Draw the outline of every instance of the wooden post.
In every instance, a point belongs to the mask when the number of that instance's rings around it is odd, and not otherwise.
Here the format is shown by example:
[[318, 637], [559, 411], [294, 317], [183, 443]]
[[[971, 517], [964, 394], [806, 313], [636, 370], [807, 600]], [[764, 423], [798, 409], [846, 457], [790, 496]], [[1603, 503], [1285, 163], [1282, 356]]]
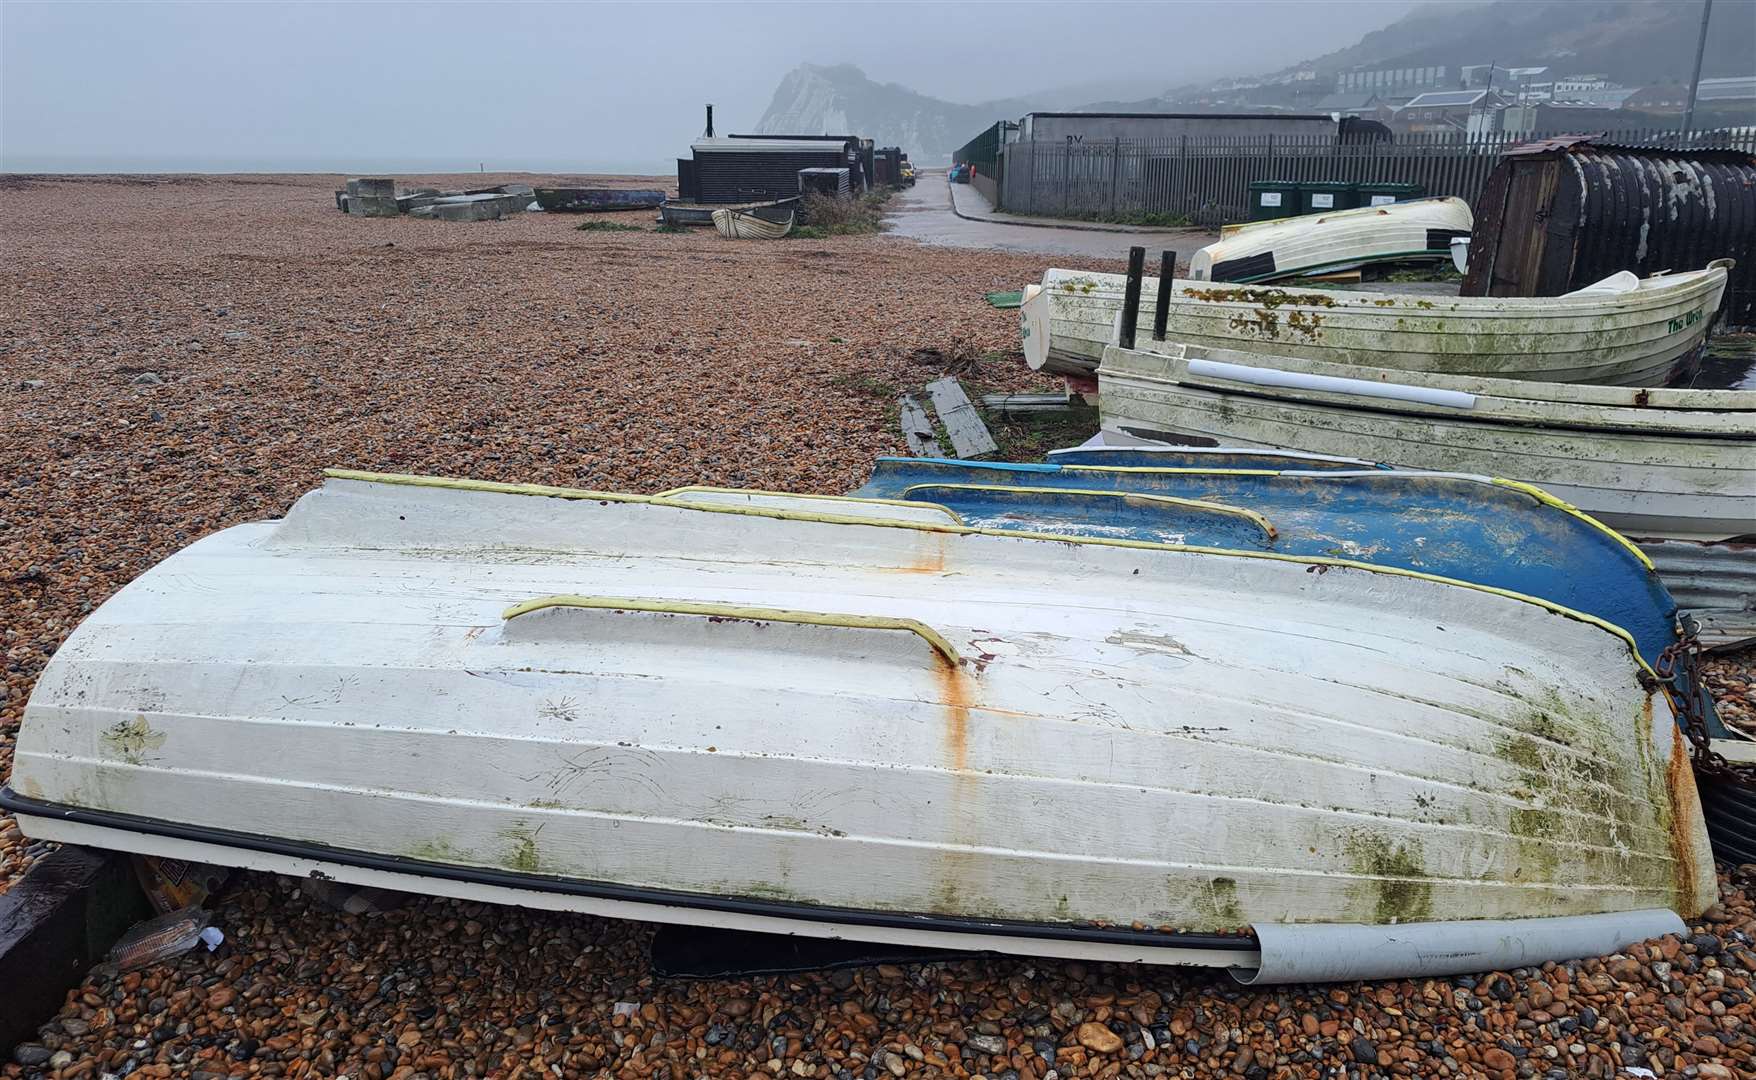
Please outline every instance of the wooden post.
[[1165, 341], [1169, 302], [1177, 259], [1177, 252], [1165, 249], [1161, 254], [1159, 282], [1156, 295], [1153, 331], [1153, 341]]
[[1118, 343], [1125, 349], [1131, 349], [1135, 346], [1140, 298], [1144, 269], [1145, 247], [1135, 246], [1130, 248], [1124, 300]]

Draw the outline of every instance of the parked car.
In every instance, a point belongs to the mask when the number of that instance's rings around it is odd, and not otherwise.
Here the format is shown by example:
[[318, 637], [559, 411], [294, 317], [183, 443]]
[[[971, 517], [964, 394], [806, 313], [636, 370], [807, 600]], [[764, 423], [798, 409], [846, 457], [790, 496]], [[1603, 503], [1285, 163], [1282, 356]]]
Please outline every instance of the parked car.
[[916, 182], [916, 171], [914, 167], [911, 163], [905, 161], [901, 164], [900, 175], [903, 183], [908, 186], [913, 186]]

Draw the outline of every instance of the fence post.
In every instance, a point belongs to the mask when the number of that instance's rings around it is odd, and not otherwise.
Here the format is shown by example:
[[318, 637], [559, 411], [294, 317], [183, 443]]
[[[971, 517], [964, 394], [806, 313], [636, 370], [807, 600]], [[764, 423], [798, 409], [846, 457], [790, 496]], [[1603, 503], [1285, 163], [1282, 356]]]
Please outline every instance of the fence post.
[[1066, 216], [1069, 208], [1068, 204], [1071, 192], [1071, 144], [1063, 144], [1058, 146], [1063, 158], [1063, 166], [1061, 210], [1062, 215]]
[[1109, 201], [1109, 215], [1115, 218], [1117, 209], [1117, 191], [1119, 171], [1121, 138], [1118, 136], [1113, 139], [1111, 179]]
[[1184, 155], [1177, 165], [1177, 189], [1184, 198], [1184, 205], [1177, 206], [1177, 211], [1194, 219], [1194, 215], [1189, 210], [1189, 135], [1184, 135]]

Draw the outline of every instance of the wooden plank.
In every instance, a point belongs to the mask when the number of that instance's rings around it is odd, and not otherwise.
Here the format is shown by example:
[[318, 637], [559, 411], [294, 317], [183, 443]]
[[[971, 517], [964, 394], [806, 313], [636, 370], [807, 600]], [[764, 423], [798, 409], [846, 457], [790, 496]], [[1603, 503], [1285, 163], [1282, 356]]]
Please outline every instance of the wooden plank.
[[1069, 395], [1065, 393], [1055, 394], [992, 394], [982, 396], [982, 406], [989, 411], [1002, 416], [1070, 411], [1075, 407]]
[[922, 402], [915, 395], [904, 395], [899, 400], [901, 426], [911, 454], [918, 457], [944, 457], [943, 451], [935, 436], [932, 422]]
[[997, 449], [997, 445], [989, 433], [975, 408], [955, 378], [947, 376], [928, 384], [926, 389], [958, 457], [965, 458], [991, 453]]

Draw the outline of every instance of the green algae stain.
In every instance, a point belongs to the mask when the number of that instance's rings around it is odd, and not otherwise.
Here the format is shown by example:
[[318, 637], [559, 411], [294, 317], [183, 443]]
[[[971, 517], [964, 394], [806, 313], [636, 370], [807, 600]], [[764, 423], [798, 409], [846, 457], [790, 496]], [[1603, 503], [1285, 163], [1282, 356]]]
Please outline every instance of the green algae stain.
[[512, 870], [527, 873], [537, 873], [540, 869], [540, 862], [536, 841], [536, 832], [522, 822], [502, 831], [498, 834], [509, 844], [509, 850], [503, 858], [503, 865]]
[[1376, 922], [1382, 924], [1416, 921], [1431, 918], [1433, 911], [1433, 884], [1429, 881], [1421, 859], [1421, 851], [1414, 840], [1395, 845], [1383, 835], [1365, 830], [1355, 830], [1343, 836], [1343, 847], [1353, 872], [1367, 879], [1360, 884], [1369, 889]]
[[1238, 899], [1236, 879], [1219, 875], [1209, 881], [1205, 890], [1196, 894], [1195, 905], [1200, 914], [1214, 925], [1220, 927], [1235, 927], [1246, 922]]
[[405, 854], [408, 858], [437, 863], [467, 863], [473, 861], [471, 851], [457, 849], [446, 839], [441, 837], [416, 844], [405, 850]]
[[143, 715], [138, 715], [131, 721], [119, 722], [104, 731], [101, 736], [102, 742], [113, 754], [134, 765], [143, 765], [149, 753], [162, 747], [166, 739], [166, 734], [151, 728]]

